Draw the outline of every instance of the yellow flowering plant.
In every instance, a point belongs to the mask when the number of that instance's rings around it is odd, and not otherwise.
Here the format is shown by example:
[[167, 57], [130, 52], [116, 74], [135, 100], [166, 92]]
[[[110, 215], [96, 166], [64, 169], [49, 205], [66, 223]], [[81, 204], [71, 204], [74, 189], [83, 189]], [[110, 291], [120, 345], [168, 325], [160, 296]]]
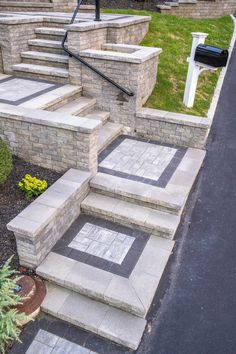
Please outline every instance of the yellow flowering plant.
[[46, 190], [48, 185], [47, 184], [46, 180], [41, 180], [34, 177], [29, 174], [26, 174], [18, 184], [19, 189], [23, 191], [26, 195], [27, 197], [31, 198], [36, 197], [41, 194]]

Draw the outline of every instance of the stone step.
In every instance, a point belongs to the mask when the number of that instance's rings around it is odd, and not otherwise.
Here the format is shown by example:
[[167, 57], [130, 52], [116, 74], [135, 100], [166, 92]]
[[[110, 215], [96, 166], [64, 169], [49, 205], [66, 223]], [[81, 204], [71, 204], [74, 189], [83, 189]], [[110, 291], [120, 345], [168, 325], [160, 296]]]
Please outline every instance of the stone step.
[[43, 9], [49, 11], [47, 10], [53, 9], [53, 4], [49, 2], [39, 1], [41, 2], [27, 1], [29, 2], [21, 1], [11, 1], [7, 0], [9, 1], [0, 1], [0, 9], [1, 7], [6, 8], [10, 8], [13, 10], [19, 11], [20, 10], [25, 11], [29, 10], [30, 11], [34, 11], [34, 9], [39, 9], [37, 10]]
[[[114, 307], [142, 318], [145, 318], [149, 310], [163, 273], [174, 245], [174, 241], [155, 236], [141, 235], [139, 230], [133, 229], [132, 236], [139, 234], [139, 247], [136, 241], [136, 250], [129, 250], [126, 256], [126, 272], [128, 271], [131, 263], [133, 268], [130, 269], [130, 274], [126, 273], [127, 277], [112, 273], [112, 268], [110, 271], [99, 268], [76, 259], [67, 257], [61, 253], [66, 237], [60, 241], [37, 268], [36, 273], [43, 278], [74, 291], [93, 299]], [[147, 241], [140, 253], [134, 257], [134, 252], [138, 252], [140, 245], [140, 241], [147, 239]], [[117, 246], [117, 254], [123, 251]], [[117, 270], [121, 265], [116, 264]], [[68, 246], [65, 253], [69, 252]], [[143, 287], [140, 283], [140, 279], [142, 280]], [[83, 252], [84, 257], [87, 252]], [[103, 257], [98, 259], [102, 261]]]
[[87, 214], [106, 219], [130, 227], [135, 227], [151, 234], [170, 239], [173, 239], [176, 230], [180, 221], [180, 216], [175, 215], [139, 205], [97, 193], [91, 192], [84, 200], [81, 205], [83, 211]]
[[31, 39], [27, 41], [29, 42], [28, 43], [30, 50], [47, 52], [54, 53], [63, 54], [65, 53], [62, 48], [61, 45], [61, 41], [54, 40], [38, 39]]
[[17, 76], [20, 76], [34, 78], [46, 79], [50, 81], [56, 82], [67, 83], [69, 79], [69, 73], [68, 69], [53, 67], [49, 66], [37, 65], [25, 63], [19, 63], [21, 64], [16, 64], [11, 67], [15, 71]]
[[114, 123], [110, 122], [107, 122], [100, 130], [98, 140], [98, 152], [100, 152], [104, 149], [117, 137], [121, 134], [123, 127], [121, 124]]
[[106, 123], [110, 116], [110, 113], [105, 111], [93, 110], [91, 113], [87, 114], [84, 116], [85, 118], [99, 120], [104, 124]]
[[36, 34], [44, 35], [55, 36], [63, 37], [65, 35], [66, 31], [62, 28], [45, 27], [38, 27], [40, 28], [36, 28], [35, 31]]
[[82, 86], [71, 85], [67, 84], [57, 88], [51, 91], [41, 95], [28, 101], [27, 101], [20, 105], [21, 106], [28, 108], [44, 110], [49, 110], [53, 111], [54, 110], [61, 105], [63, 105], [67, 102], [72, 99], [79, 98], [81, 94], [82, 90]]
[[79, 99], [71, 101], [56, 110], [57, 112], [69, 114], [74, 115], [79, 115], [83, 112], [87, 112], [94, 108], [94, 107], [96, 104], [96, 99], [94, 99], [86, 97], [80, 97]]
[[40, 65], [42, 65], [66, 68], [68, 67], [68, 62], [69, 60], [67, 55], [57, 54], [53, 53], [49, 53], [34, 51], [27, 51], [21, 53], [21, 57], [24, 63]]
[[130, 180], [116, 176], [111, 175], [104, 173], [98, 172], [94, 178], [90, 181], [90, 185], [93, 191], [99, 193], [114, 197], [141, 205], [178, 215], [181, 212], [184, 201], [183, 198], [173, 195], [161, 188], [136, 181]]
[[132, 349], [136, 350], [141, 340], [146, 324], [146, 320], [140, 318], [96, 301], [90, 299], [84, 296], [59, 286], [53, 284], [47, 283], [47, 294], [41, 306], [43, 311], [72, 324], [79, 327]]

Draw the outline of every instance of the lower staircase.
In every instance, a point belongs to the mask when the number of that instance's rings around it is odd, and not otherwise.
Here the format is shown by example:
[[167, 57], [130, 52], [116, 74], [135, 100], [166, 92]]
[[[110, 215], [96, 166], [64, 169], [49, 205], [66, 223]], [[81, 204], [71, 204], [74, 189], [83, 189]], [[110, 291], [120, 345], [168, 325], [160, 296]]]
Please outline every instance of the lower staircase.
[[[81, 213], [79, 217], [36, 270], [37, 274], [46, 280], [47, 288], [47, 295], [42, 305], [42, 310], [58, 318], [134, 350], [138, 348], [147, 324], [146, 316], [150, 308], [156, 291], [174, 245], [173, 239], [179, 224], [186, 198], [175, 198], [175, 203], [170, 194], [155, 186], [104, 173], [99, 171], [90, 181], [90, 192], [81, 204]], [[130, 235], [140, 238], [132, 252], [137, 253], [143, 241], [144, 245], [137, 258], [135, 265], [129, 274], [118, 275], [115, 262], [110, 270], [87, 263], [61, 252], [65, 245], [68, 234], [75, 231], [79, 220], [86, 220], [94, 225], [109, 225], [109, 229], [119, 230]], [[47, 109], [63, 113], [69, 113], [77, 117], [83, 116], [89, 118], [102, 120], [103, 125], [100, 132], [99, 143], [100, 152], [122, 133], [122, 126], [109, 121], [109, 112], [100, 111], [96, 107], [96, 99], [81, 96], [81, 92], [77, 92], [71, 100], [52, 104]], [[188, 188], [189, 192], [200, 168], [204, 155], [200, 150], [191, 149], [192, 154], [196, 160], [195, 174]], [[128, 259], [126, 266], [130, 267]]]

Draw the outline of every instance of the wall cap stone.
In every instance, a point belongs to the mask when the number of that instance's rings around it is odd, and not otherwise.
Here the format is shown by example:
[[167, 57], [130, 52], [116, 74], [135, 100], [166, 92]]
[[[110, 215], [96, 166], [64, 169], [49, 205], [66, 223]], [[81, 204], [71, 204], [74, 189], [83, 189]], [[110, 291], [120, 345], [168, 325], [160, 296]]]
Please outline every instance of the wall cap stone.
[[209, 129], [211, 124], [211, 120], [209, 118], [198, 116], [184, 114], [154, 109], [148, 108], [142, 108], [136, 113], [136, 117], [140, 118], [145, 119], [160, 121], [177, 124], [196, 127], [204, 129]]
[[43, 22], [43, 17], [37, 16], [16, 16], [18, 15], [14, 16], [0, 17], [0, 24], [5, 25], [12, 25], [25, 24], [32, 23]]
[[[98, 59], [123, 62], [136, 63], [138, 64], [146, 61], [158, 55], [162, 52], [161, 48], [148, 47], [134, 46], [129, 46], [135, 48], [136, 50], [131, 53], [127, 53], [108, 50], [102, 50], [88, 49], [80, 52], [80, 56], [82, 57], [89, 58], [94, 58]], [[116, 45], [113, 45], [113, 49], [115, 49]], [[125, 48], [125, 46], [122, 47]]]
[[53, 112], [36, 109], [32, 109], [18, 106], [14, 106], [7, 104], [0, 104], [0, 117], [17, 120], [24, 122], [40, 125], [55, 127], [59, 129], [63, 129], [75, 131], [87, 134], [89, 134], [98, 129], [102, 124], [101, 122], [97, 120], [80, 117], [76, 117], [68, 114], [57, 112]]
[[75, 193], [86, 184], [88, 183], [92, 176], [90, 172], [74, 169], [70, 169], [41, 195], [20, 213], [12, 220], [7, 225], [7, 229], [16, 233], [35, 239], [42, 229], [52, 220]]
[[114, 20], [102, 21], [98, 22], [94, 21], [82, 22], [64, 26], [68, 31], [77, 32], [89, 31], [91, 30], [107, 28], [119, 28], [134, 25], [145, 22], [150, 22], [152, 17], [148, 16], [137, 16], [127, 15], [127, 17], [119, 19]]

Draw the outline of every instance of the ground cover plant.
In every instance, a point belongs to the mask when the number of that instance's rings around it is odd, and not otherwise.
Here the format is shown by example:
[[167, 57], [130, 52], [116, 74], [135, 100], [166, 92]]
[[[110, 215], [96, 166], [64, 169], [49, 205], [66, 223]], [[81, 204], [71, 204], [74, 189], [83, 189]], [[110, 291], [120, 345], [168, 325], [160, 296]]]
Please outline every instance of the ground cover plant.
[[229, 16], [216, 19], [189, 19], [175, 16], [159, 14], [155, 12], [117, 9], [105, 9], [104, 12], [109, 13], [117, 13], [139, 15], [146, 15], [152, 17], [149, 32], [141, 44], [145, 46], [151, 46], [163, 48], [163, 52], [160, 56], [160, 62], [158, 72], [158, 81], [151, 96], [146, 104], [147, 107], [196, 115], [206, 116], [209, 108], [220, 71], [212, 73], [206, 72], [201, 74], [194, 106], [191, 110], [187, 108], [182, 103], [187, 72], [188, 65], [186, 60], [190, 53], [192, 40], [191, 32], [204, 32], [209, 34], [206, 40], [207, 43], [224, 48], [228, 48], [233, 32], [233, 21]]
[[6, 181], [7, 177], [10, 173], [12, 169], [13, 165], [12, 164], [12, 157], [11, 153], [8, 148], [6, 144], [0, 139], [0, 185], [4, 183]]

